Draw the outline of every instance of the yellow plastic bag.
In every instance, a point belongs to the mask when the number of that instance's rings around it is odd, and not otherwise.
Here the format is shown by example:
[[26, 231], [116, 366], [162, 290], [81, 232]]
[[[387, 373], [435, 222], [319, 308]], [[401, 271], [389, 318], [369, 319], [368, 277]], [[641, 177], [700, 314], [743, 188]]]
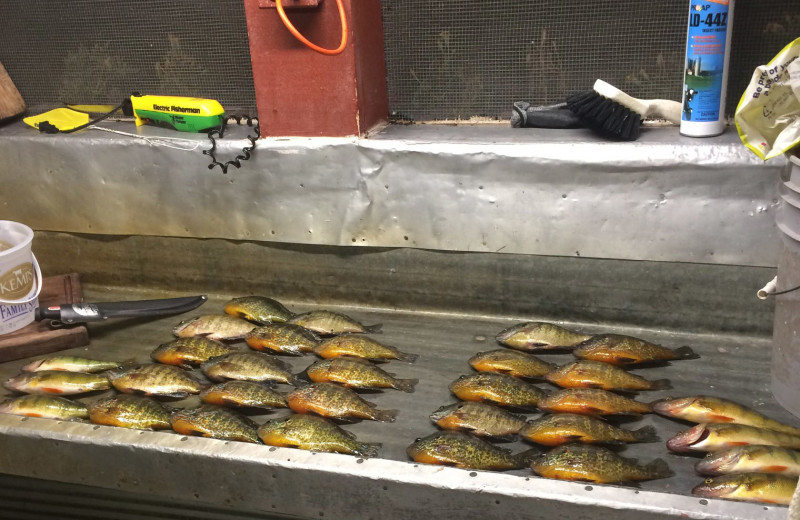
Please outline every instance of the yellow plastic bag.
[[740, 138], [747, 147], [764, 161], [782, 154], [800, 143], [800, 58], [800, 37], [786, 46], [768, 64], [757, 67], [749, 85], [743, 94], [735, 113], [735, 121]]
[[23, 119], [25, 123], [35, 128], [39, 129], [39, 124], [46, 121], [53, 125], [61, 131], [69, 130], [88, 123], [89, 121], [89, 115], [85, 113], [79, 112], [65, 108], [58, 108], [36, 116], [27, 117]]

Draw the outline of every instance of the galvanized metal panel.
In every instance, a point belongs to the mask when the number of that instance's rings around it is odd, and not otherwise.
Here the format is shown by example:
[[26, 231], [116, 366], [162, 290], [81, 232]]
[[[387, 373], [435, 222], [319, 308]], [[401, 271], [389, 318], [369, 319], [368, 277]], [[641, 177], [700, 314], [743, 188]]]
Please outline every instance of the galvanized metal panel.
[[[431, 126], [390, 127], [371, 139], [262, 139], [252, 160], [227, 175], [207, 170], [207, 157], [198, 153], [175, 150], [130, 137], [87, 131], [72, 135], [43, 135], [19, 123], [0, 128], [0, 203], [4, 218], [19, 220], [39, 230], [124, 235], [153, 235], [235, 239], [322, 245], [353, 245], [643, 260], [697, 262], [775, 267], [777, 247], [773, 211], [778, 199], [776, 183], [782, 160], [761, 163], [742, 146], [734, 132], [703, 140], [680, 137], [676, 128], [651, 128], [635, 143], [605, 142], [582, 130], [522, 130], [496, 126], [466, 127]], [[111, 127], [145, 136], [183, 137], [205, 149], [206, 137], [125, 123], [107, 123]], [[244, 128], [232, 128], [219, 146], [220, 157], [233, 156], [243, 145]]]
[[[421, 356], [416, 364], [390, 363], [391, 370], [401, 376], [421, 379], [415, 395], [387, 391], [368, 396], [382, 408], [399, 408], [398, 422], [389, 424], [366, 421], [346, 427], [364, 440], [384, 442], [380, 458], [368, 459], [181, 436], [170, 432], [145, 432], [40, 419], [0, 416], [0, 472], [122, 490], [180, 500], [196, 500], [247, 511], [273, 512], [310, 518], [365, 519], [385, 517], [407, 519], [445, 515], [467, 519], [515, 518], [521, 510], [554, 520], [589, 518], [612, 514], [619, 519], [655, 518], [784, 519], [786, 508], [690, 497], [690, 488], [702, 480], [692, 469], [697, 458], [669, 454], [662, 442], [628, 446], [624, 454], [646, 460], [665, 457], [676, 476], [642, 484], [640, 488], [593, 485], [540, 479], [525, 469], [502, 474], [414, 464], [406, 461], [405, 448], [415, 438], [435, 431], [427, 415], [438, 406], [453, 401], [446, 384], [469, 370], [466, 360], [473, 352], [494, 348], [493, 334], [514, 322], [508, 319], [391, 312], [352, 308], [338, 308], [365, 322], [384, 324], [383, 341]], [[669, 377], [675, 390], [644, 393], [638, 399], [645, 401], [671, 395], [705, 394], [733, 398], [780, 420], [797, 423], [769, 394], [769, 342], [768, 338], [678, 333], [597, 325], [579, 327], [590, 333], [605, 331], [628, 333], [671, 346], [689, 344], [701, 354], [701, 359], [635, 371], [651, 379]], [[92, 326], [93, 345], [72, 352], [112, 359], [146, 359], [151, 349], [170, 336], [170, 327], [182, 317], [171, 317], [144, 323], [109, 322]], [[654, 425], [664, 440], [688, 426], [659, 417], [649, 416], [630, 426]], [[14, 374], [26, 360], [0, 364], [0, 380]], [[102, 295], [115, 300], [144, 294], [105, 290]], [[297, 372], [313, 362], [313, 357], [289, 358]], [[202, 308], [207, 312], [221, 309], [222, 298], [214, 298]], [[549, 354], [548, 360], [560, 363], [570, 359], [569, 354]], [[259, 422], [286, 413], [282, 411], [255, 418]], [[509, 445], [516, 451], [526, 447], [522, 442]], [[192, 397], [176, 406], [197, 404]], [[295, 312], [310, 308], [290, 305]]]

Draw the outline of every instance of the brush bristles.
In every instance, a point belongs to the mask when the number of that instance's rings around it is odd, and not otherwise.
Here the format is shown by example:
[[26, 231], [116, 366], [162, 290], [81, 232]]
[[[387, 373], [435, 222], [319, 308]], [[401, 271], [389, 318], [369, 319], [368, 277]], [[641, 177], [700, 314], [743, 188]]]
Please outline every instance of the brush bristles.
[[641, 119], [640, 115], [622, 105], [599, 94], [594, 91], [589, 91], [572, 95], [566, 100], [567, 106], [572, 111], [590, 128], [601, 135], [612, 139], [628, 141], [636, 140], [640, 136]]

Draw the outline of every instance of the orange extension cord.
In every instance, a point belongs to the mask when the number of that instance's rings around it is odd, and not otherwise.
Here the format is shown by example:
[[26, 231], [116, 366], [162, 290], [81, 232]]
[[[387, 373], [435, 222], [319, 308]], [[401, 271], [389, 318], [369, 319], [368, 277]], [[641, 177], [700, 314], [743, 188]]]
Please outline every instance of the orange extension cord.
[[336, 0], [340, 16], [342, 31], [341, 42], [338, 48], [334, 49], [329, 49], [318, 46], [306, 39], [294, 26], [288, 18], [282, 4], [282, 0], [274, 0], [280, 17], [287, 29], [300, 41], [308, 47], [313, 50], [326, 55], [336, 55], [341, 53], [347, 45], [347, 22], [342, 0]]

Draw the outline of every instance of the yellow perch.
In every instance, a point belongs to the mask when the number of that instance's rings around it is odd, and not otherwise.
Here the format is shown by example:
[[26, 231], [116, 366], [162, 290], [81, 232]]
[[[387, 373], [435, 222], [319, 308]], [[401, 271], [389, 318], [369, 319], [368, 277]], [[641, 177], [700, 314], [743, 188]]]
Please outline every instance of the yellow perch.
[[25, 395], [17, 397], [10, 398], [0, 403], [0, 413], [23, 416], [67, 420], [87, 419], [89, 415], [86, 406], [79, 402], [61, 397], [49, 395]]
[[669, 417], [697, 423], [732, 423], [748, 425], [796, 435], [800, 435], [800, 428], [784, 424], [769, 418], [747, 407], [725, 399], [705, 396], [695, 396], [657, 401], [653, 406], [654, 412]]
[[27, 372], [11, 378], [4, 383], [5, 388], [22, 393], [35, 394], [74, 395], [110, 388], [111, 384], [105, 375], [51, 370], [35, 372]]
[[690, 429], [680, 433], [667, 441], [667, 447], [671, 450], [677, 452], [683, 452], [700, 451], [711, 452], [737, 446], [756, 445], [779, 446], [794, 449], [800, 449], [800, 436], [750, 426], [749, 425], [730, 424], [699, 424]]
[[704, 483], [694, 487], [692, 491], [694, 495], [711, 498], [723, 498], [733, 500], [754, 502], [783, 505], [789, 505], [798, 483], [798, 478], [782, 475], [754, 473], [742, 473], [740, 474], [733, 474], [707, 479]]
[[739, 446], [710, 453], [696, 464], [695, 469], [700, 474], [713, 476], [725, 474], [754, 472], [759, 473], [776, 473], [795, 477], [800, 476], [800, 452], [775, 446], [749, 445], [747, 446]]
[[22, 367], [22, 371], [29, 372], [35, 372], [48, 370], [91, 373], [101, 372], [119, 367], [120, 363], [109, 361], [97, 360], [73, 356], [54, 356], [37, 360]]

